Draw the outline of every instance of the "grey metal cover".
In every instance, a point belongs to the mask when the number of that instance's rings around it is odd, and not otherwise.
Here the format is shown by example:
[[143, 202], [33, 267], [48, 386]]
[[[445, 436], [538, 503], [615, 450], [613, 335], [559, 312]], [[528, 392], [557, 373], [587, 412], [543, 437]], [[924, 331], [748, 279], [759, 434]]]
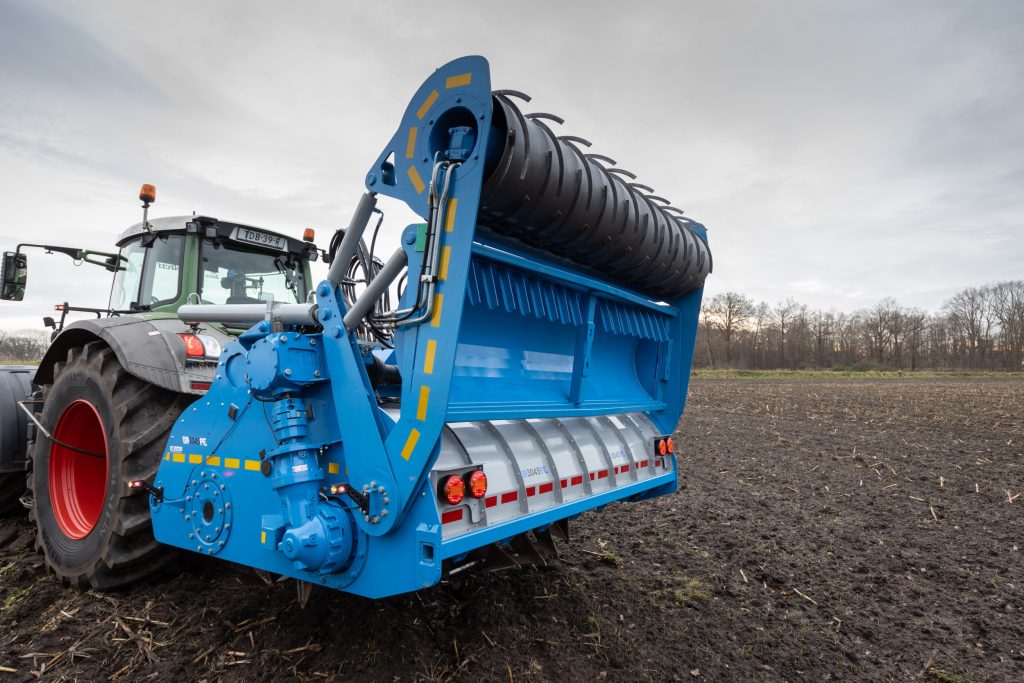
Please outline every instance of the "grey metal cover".
[[443, 433], [441, 449], [432, 471], [432, 484], [437, 487], [445, 476], [481, 465], [488, 480], [487, 495], [481, 500], [467, 496], [459, 506], [451, 506], [434, 497], [442, 513], [462, 508], [462, 515], [442, 515], [443, 538], [448, 538], [551, 508], [665, 473], [672, 466], [666, 459], [653, 453], [654, 438], [660, 435], [651, 421], [640, 412], [606, 416], [496, 420], [449, 423]]

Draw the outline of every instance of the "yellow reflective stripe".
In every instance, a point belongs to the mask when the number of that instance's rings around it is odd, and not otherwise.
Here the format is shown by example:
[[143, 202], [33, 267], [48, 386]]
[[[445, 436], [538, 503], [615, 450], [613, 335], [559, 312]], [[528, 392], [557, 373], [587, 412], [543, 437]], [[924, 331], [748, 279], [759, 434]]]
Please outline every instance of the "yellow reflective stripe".
[[472, 73], [463, 74], [447, 77], [445, 87], [448, 89], [468, 85], [471, 83]]
[[417, 429], [413, 428], [402, 450], [401, 455], [407, 462], [410, 458], [412, 453], [417, 443], [420, 436], [420, 432]]
[[438, 98], [438, 94], [437, 90], [433, 90], [428, 96], [417, 112], [417, 118], [422, 120], [430, 108], [437, 99]]
[[169, 452], [165, 454], [164, 459], [166, 461], [170, 461], [171, 459], [171, 453]]
[[203, 456], [198, 454], [189, 454], [188, 459], [190, 464], [201, 464], [203, 461]]
[[441, 319], [443, 302], [443, 294], [435, 294], [434, 301], [433, 314], [430, 323], [432, 327], [439, 327]]
[[417, 127], [411, 127], [409, 131], [407, 146], [406, 151], [406, 158], [410, 159], [414, 157], [415, 151], [415, 146], [417, 135]]
[[423, 371], [426, 374], [432, 374], [433, 370], [437, 344], [435, 340], [428, 340], [426, 350]]
[[230, 469], [236, 469], [240, 468], [241, 464], [241, 460], [234, 458], [224, 458], [224, 467]]
[[447, 279], [448, 270], [451, 253], [451, 246], [446, 246], [442, 248], [441, 261], [438, 278], [442, 281]]
[[260, 539], [261, 544], [266, 544], [266, 533], [265, 531], [261, 531], [261, 541]]
[[451, 198], [448, 205], [448, 209], [446, 217], [446, 224], [445, 228], [446, 232], [453, 232], [458, 199], [456, 198]]
[[206, 459], [206, 465], [211, 466], [220, 466], [220, 460], [221, 460], [219, 456], [208, 456]]
[[429, 387], [424, 385], [420, 387], [419, 400], [417, 411], [417, 419], [420, 421], [425, 421], [426, 417], [430, 391]]
[[425, 185], [416, 167], [414, 166], [410, 166], [407, 172], [407, 174], [415, 189], [418, 194], [423, 192]]
[[261, 465], [260, 461], [256, 460], [246, 460], [244, 466], [245, 470], [252, 471], [259, 471]]
[[181, 453], [173, 453], [172, 458], [173, 462], [180, 463], [185, 463], [185, 454]]
[[339, 474], [339, 464], [332, 462], [328, 464], [328, 470], [329, 474]]

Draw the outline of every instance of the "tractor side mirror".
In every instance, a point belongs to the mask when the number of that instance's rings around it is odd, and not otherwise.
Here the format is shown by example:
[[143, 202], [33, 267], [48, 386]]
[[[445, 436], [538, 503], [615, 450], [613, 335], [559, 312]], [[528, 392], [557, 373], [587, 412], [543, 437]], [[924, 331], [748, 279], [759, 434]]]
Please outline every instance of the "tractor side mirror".
[[2, 291], [0, 291], [0, 300], [23, 301], [27, 279], [27, 256], [19, 252], [5, 252], [0, 270], [0, 281], [2, 281]]

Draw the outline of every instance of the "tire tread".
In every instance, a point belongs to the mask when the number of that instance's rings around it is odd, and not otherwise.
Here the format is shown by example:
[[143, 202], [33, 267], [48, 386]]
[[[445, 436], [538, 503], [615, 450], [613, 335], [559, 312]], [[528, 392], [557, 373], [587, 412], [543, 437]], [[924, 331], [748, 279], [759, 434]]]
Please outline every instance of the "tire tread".
[[[29, 515], [37, 526], [36, 546], [43, 550], [47, 564], [58, 577], [75, 586], [100, 590], [114, 590], [148, 578], [164, 569], [174, 555], [173, 549], [157, 542], [153, 536], [147, 495], [127, 489], [127, 482], [139, 479], [154, 480], [161, 461], [164, 443], [171, 428], [181, 413], [194, 397], [161, 389], [131, 375], [122, 367], [109, 347], [97, 341], [69, 350], [66, 363], [60, 364], [54, 376], [55, 384], [66, 371], [85, 370], [96, 373], [110, 400], [119, 433], [120, 452], [107, 454], [113, 465], [119, 468], [117, 480], [121, 483], [114, 520], [110, 524], [111, 531], [97, 554], [81, 569], [70, 571], [58, 566], [48, 554], [43, 539], [35, 506]], [[49, 439], [39, 439], [37, 443], [49, 446]], [[30, 489], [34, 488], [33, 477], [29, 477]], [[51, 387], [44, 387], [44, 400]]]

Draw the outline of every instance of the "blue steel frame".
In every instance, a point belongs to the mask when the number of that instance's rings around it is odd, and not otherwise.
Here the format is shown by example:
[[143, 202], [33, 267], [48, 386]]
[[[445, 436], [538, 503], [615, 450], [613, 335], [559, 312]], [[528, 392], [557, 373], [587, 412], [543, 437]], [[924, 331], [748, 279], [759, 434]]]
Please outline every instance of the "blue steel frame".
[[[433, 585], [441, 579], [441, 561], [619, 500], [640, 500], [676, 490], [676, 466], [667, 474], [443, 541], [437, 505], [427, 483], [446, 421], [611, 414], [642, 410], [665, 435], [673, 432], [684, 407], [702, 289], [667, 303], [609, 283], [599, 276], [478, 229], [477, 215], [491, 133], [492, 99], [488, 65], [482, 57], [464, 57], [435, 70], [413, 96], [397, 132], [365, 178], [368, 190], [400, 199], [421, 216], [428, 216], [428, 184], [436, 155], [446, 149], [453, 126], [475, 128], [473, 153], [452, 171], [452, 190], [443, 211], [441, 265], [431, 319], [396, 331], [396, 358], [402, 377], [400, 418], [394, 420], [380, 408], [365, 369], [364, 351], [342, 323], [346, 309], [336, 283], [322, 282], [316, 290], [321, 333], [273, 332], [267, 322], [256, 326], [225, 349], [211, 390], [184, 413], [172, 432], [156, 482], [165, 498], [150, 497], [155, 536], [161, 542], [368, 597], [382, 597]], [[351, 559], [341, 570], [309, 571], [281, 553], [282, 518], [300, 508], [314, 516], [318, 505], [334, 536], [332, 549], [351, 549]], [[307, 494], [313, 484], [325, 491], [340, 483], [368, 493], [370, 503], [366, 514], [345, 496]], [[416, 243], [416, 225], [402, 235], [411, 274], [418, 273], [423, 254]], [[284, 446], [280, 396], [300, 396], [301, 406], [290, 413], [289, 447]], [[302, 494], [280, 466], [290, 448], [288, 467], [302, 467]], [[412, 275], [401, 305], [411, 305], [416, 283]], [[199, 506], [214, 501], [212, 520]]]

